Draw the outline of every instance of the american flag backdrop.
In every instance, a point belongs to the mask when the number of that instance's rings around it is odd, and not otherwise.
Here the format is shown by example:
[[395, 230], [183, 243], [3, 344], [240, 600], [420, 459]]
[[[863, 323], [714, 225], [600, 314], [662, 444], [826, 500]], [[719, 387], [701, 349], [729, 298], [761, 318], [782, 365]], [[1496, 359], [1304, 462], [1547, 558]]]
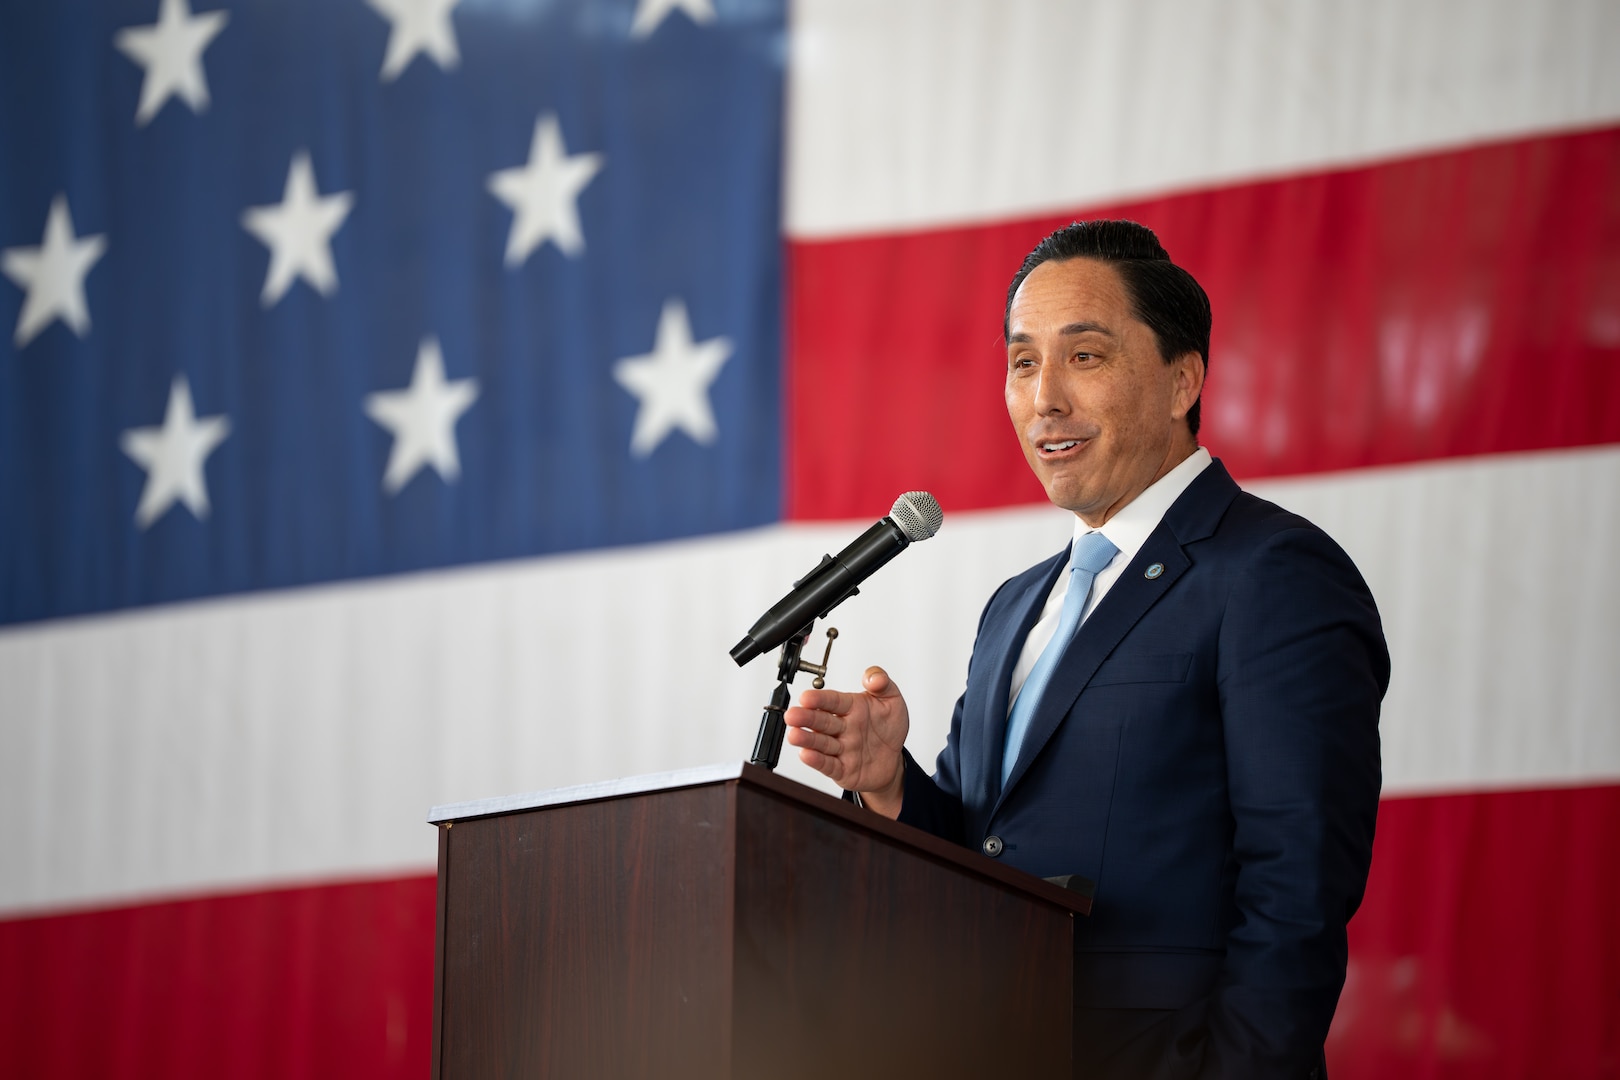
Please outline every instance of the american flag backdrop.
[[[1382, 608], [1395, 669], [1382, 724], [1386, 781], [1374, 865], [1328, 1054], [1334, 1077], [1620, 1077], [1620, 260], [1620, 9], [1605, 0], [1383, 0], [1331, 5], [1110, 0], [15, 0], [0, 6], [0, 824], [0, 1074], [32, 1077], [423, 1076], [429, 1063], [436, 804], [746, 757], [772, 680], [767, 661], [737, 671], [726, 651], [787, 585], [913, 488], [934, 492], [947, 520], [837, 612], [834, 686], [881, 662], [908, 693], [920, 760], [942, 747], [981, 605], [999, 582], [1064, 545], [1071, 528], [1028, 473], [1002, 407], [1001, 299], [1010, 273], [1039, 236], [1077, 216], [1129, 216], [1150, 225], [1210, 292], [1216, 317], [1202, 439], [1244, 485], [1317, 521], [1356, 558]], [[789, 759], [783, 773], [826, 787]]]

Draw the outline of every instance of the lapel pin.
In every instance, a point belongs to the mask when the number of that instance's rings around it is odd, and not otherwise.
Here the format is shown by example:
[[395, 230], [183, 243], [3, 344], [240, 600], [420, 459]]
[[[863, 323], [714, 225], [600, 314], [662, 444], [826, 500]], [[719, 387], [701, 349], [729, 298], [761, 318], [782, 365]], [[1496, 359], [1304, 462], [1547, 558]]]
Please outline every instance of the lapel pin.
[[1164, 564], [1156, 562], [1148, 567], [1144, 573], [1144, 577], [1149, 580], [1153, 580], [1158, 578], [1163, 574], [1165, 569]]

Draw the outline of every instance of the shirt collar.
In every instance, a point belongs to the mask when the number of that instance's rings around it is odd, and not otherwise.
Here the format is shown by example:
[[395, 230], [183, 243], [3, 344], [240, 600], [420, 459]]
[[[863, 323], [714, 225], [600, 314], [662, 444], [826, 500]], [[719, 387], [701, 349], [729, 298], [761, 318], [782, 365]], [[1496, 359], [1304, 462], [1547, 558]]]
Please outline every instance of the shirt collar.
[[1120, 555], [1115, 557], [1118, 565], [1123, 566], [1129, 563], [1161, 521], [1170, 507], [1212, 460], [1209, 450], [1200, 446], [1189, 456], [1117, 512], [1103, 526], [1094, 530], [1076, 514], [1075, 539], [1091, 531], [1100, 532], [1119, 549]]

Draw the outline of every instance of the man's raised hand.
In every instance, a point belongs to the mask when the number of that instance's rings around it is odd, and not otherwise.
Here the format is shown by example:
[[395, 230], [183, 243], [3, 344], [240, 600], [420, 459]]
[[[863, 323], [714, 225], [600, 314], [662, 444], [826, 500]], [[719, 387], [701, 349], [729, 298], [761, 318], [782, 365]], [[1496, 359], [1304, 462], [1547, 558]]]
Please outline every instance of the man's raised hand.
[[898, 817], [903, 793], [903, 746], [909, 730], [909, 711], [899, 690], [881, 667], [869, 667], [863, 677], [864, 692], [851, 694], [832, 690], [808, 690], [801, 694], [799, 704], [786, 710], [787, 741], [799, 749], [800, 761], [824, 774], [845, 789], [860, 792], [864, 805], [891, 818]]

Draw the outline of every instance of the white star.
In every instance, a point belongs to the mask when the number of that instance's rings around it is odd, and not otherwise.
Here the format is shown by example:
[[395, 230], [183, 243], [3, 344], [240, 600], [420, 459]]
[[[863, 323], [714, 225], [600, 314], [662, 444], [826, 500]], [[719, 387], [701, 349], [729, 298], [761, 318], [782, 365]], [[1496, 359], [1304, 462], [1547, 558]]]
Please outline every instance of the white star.
[[207, 457], [230, 434], [230, 420], [224, 415], [196, 418], [189, 383], [183, 374], [173, 380], [162, 427], [133, 428], [123, 432], [119, 447], [148, 473], [135, 517], [136, 524], [144, 531], [179, 499], [200, 520], [207, 518], [211, 507], [202, 470]]
[[430, 336], [421, 341], [410, 385], [407, 389], [372, 393], [363, 400], [366, 414], [393, 434], [394, 442], [383, 480], [383, 490], [395, 495], [424, 465], [432, 465], [447, 483], [459, 478], [459, 456], [454, 431], [455, 423], [479, 396], [478, 380], [473, 378], [445, 381], [442, 353], [437, 339]]
[[60, 318], [81, 339], [89, 330], [90, 322], [84, 290], [84, 280], [88, 272], [104, 253], [107, 245], [105, 234], [76, 238], [65, 194], [57, 194], [49, 209], [41, 245], [37, 247], [15, 247], [0, 251], [0, 270], [27, 293], [13, 337], [17, 348], [22, 348], [55, 319]]
[[667, 300], [661, 312], [653, 353], [621, 359], [612, 368], [615, 380], [640, 401], [629, 449], [635, 457], [646, 457], [678, 426], [700, 444], [711, 444], [717, 436], [717, 428], [707, 391], [734, 348], [728, 338], [716, 337], [694, 345], [686, 307], [680, 299]]
[[151, 25], [125, 28], [115, 33], [115, 45], [132, 60], [146, 68], [136, 118], [137, 126], [145, 126], [171, 96], [178, 96], [198, 114], [207, 108], [210, 98], [202, 62], [202, 53], [225, 26], [229, 16], [226, 11], [212, 11], [192, 16], [187, 0], [162, 0], [158, 22]]
[[461, 0], [366, 0], [370, 5], [392, 24], [381, 76], [383, 82], [392, 81], [406, 68], [418, 53], [425, 52], [444, 70], [454, 69], [459, 64], [459, 51], [449, 13]]
[[584, 248], [576, 201], [581, 191], [604, 165], [601, 153], [567, 154], [556, 114], [548, 113], [537, 118], [527, 165], [497, 171], [488, 178], [488, 189], [515, 212], [505, 255], [505, 263], [510, 269], [522, 265], [532, 251], [550, 238], [565, 255], [578, 255]]
[[694, 23], [703, 24], [713, 21], [716, 16], [712, 0], [638, 0], [631, 28], [631, 36], [638, 39], [650, 36], [658, 27], [669, 13], [677, 9], [683, 10]]
[[338, 282], [330, 248], [331, 237], [349, 215], [354, 200], [352, 191], [319, 196], [308, 151], [301, 150], [293, 155], [285, 184], [283, 201], [276, 205], [251, 207], [242, 213], [242, 225], [271, 249], [271, 259], [260, 302], [269, 308], [284, 295], [296, 277], [302, 277], [323, 296], [329, 296], [337, 290]]

